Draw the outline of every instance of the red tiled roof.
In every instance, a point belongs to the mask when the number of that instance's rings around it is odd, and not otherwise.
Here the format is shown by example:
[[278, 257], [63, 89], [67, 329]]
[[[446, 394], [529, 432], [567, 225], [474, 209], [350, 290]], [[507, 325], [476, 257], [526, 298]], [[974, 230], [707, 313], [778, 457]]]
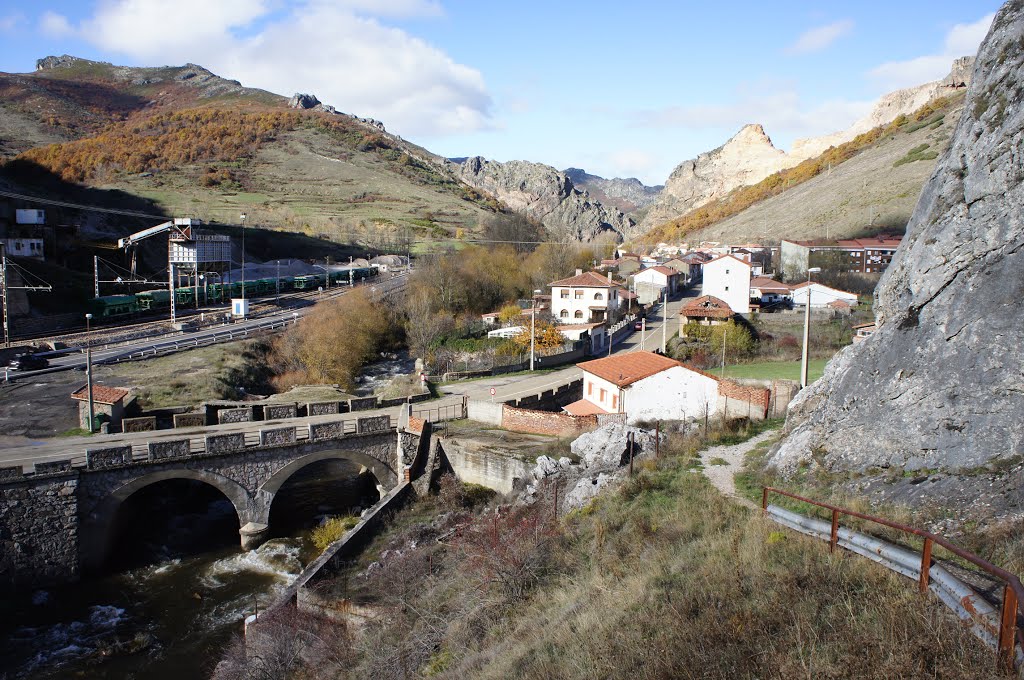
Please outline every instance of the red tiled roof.
[[603, 276], [594, 272], [584, 272], [582, 274], [549, 283], [548, 286], [573, 287], [600, 287], [604, 288], [611, 287], [615, 285], [608, 280], [607, 276]]
[[585, 399], [581, 399], [562, 408], [570, 414], [576, 416], [580, 416], [611, 413], [598, 405]]
[[637, 351], [580, 363], [577, 366], [585, 371], [623, 387], [665, 370], [675, 367], [680, 366], [679, 362], [664, 356], [645, 351]]
[[791, 287], [787, 284], [776, 281], [768, 277], [753, 277], [750, 282], [750, 287], [765, 290], [775, 290], [790, 291]]
[[839, 309], [845, 308], [849, 309], [850, 305], [846, 302], [842, 300], [834, 300], [829, 302], [827, 306], [832, 307]]
[[712, 263], [725, 258], [730, 258], [750, 268], [750, 263], [744, 260], [738, 258], [732, 255], [721, 255], [705, 263], [704, 262], [705, 266]]
[[[123, 388], [93, 385], [93, 402], [103, 404], [112, 405], [122, 400], [130, 394], [130, 390]], [[84, 401], [88, 401], [88, 384], [73, 392], [71, 397], [78, 400]]]
[[721, 318], [729, 318], [733, 316], [734, 312], [726, 302], [714, 296], [706, 295], [692, 301], [680, 309], [680, 315], [688, 317]]
[[637, 273], [640, 274], [647, 271], [654, 271], [658, 272], [667, 276], [673, 276], [678, 275], [678, 272], [672, 268], [661, 265], [657, 265], [650, 267], [646, 268]]

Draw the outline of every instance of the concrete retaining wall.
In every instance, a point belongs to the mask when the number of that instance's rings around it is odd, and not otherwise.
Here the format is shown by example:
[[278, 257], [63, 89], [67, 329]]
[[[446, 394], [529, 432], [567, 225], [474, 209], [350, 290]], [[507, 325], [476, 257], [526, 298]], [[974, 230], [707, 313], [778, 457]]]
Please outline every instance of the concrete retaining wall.
[[481, 485], [506, 495], [511, 492], [516, 478], [524, 479], [532, 466], [523, 460], [484, 451], [475, 451], [464, 448], [450, 439], [445, 439], [441, 444], [441, 448], [459, 481]]
[[502, 418], [503, 403], [486, 402], [475, 400], [469, 400], [467, 406], [469, 420], [501, 426]]

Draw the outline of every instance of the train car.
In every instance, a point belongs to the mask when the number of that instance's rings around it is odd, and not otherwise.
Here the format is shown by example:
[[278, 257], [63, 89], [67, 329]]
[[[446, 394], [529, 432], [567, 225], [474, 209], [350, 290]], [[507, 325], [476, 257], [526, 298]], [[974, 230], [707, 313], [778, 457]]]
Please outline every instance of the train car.
[[289, 292], [294, 290], [295, 277], [291, 276], [287, 276], [285, 277], [281, 277], [280, 282], [280, 290], [283, 292]]
[[88, 300], [87, 308], [94, 318], [99, 320], [127, 318], [133, 316], [139, 312], [139, 306], [135, 295], [110, 295]]
[[175, 302], [176, 306], [191, 305], [195, 303], [195, 290], [191, 287], [181, 287], [175, 289]]
[[156, 290], [143, 291], [135, 295], [138, 305], [139, 311], [149, 311], [169, 309], [170, 305], [170, 294], [168, 290], [164, 289], [154, 289]]
[[263, 295], [275, 293], [277, 289], [277, 278], [263, 278], [255, 281], [256, 287], [256, 295]]
[[295, 277], [294, 282], [295, 290], [315, 290], [324, 285], [324, 276], [317, 274], [309, 275]]

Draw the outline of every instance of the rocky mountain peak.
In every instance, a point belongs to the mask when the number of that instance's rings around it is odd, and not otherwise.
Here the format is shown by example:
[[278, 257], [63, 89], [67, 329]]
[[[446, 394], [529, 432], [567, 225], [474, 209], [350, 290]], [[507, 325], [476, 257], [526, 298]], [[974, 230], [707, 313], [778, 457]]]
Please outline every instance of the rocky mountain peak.
[[36, 60], [36, 70], [39, 71], [51, 70], [63, 67], [68, 67], [75, 64], [89, 61], [77, 57], [65, 54], [60, 56], [49, 56]]
[[830, 362], [823, 377], [793, 402], [787, 424], [788, 436], [770, 460], [786, 473], [804, 464], [819, 465], [833, 471], [882, 469], [967, 471], [996, 460], [1024, 456], [1024, 372], [1024, 350], [1020, 341], [1024, 312], [1018, 301], [1024, 296], [1024, 192], [1017, 150], [1024, 131], [1024, 109], [1015, 105], [1024, 81], [1024, 2], [1010, 2], [999, 11], [977, 57], [964, 108], [948, 148], [923, 191], [908, 226], [908, 232], [876, 292], [877, 331], [865, 341], [847, 348]]

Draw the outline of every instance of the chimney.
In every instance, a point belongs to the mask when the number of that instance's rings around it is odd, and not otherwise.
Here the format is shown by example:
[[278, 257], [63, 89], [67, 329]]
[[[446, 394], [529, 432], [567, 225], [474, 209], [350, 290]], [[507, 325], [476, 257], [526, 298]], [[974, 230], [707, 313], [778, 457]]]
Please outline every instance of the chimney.
[[607, 275], [608, 283], [611, 284], [612, 282], [612, 274], [610, 270]]
[[577, 276], [582, 275], [583, 271], [582, 269], [578, 268], [574, 271]]

